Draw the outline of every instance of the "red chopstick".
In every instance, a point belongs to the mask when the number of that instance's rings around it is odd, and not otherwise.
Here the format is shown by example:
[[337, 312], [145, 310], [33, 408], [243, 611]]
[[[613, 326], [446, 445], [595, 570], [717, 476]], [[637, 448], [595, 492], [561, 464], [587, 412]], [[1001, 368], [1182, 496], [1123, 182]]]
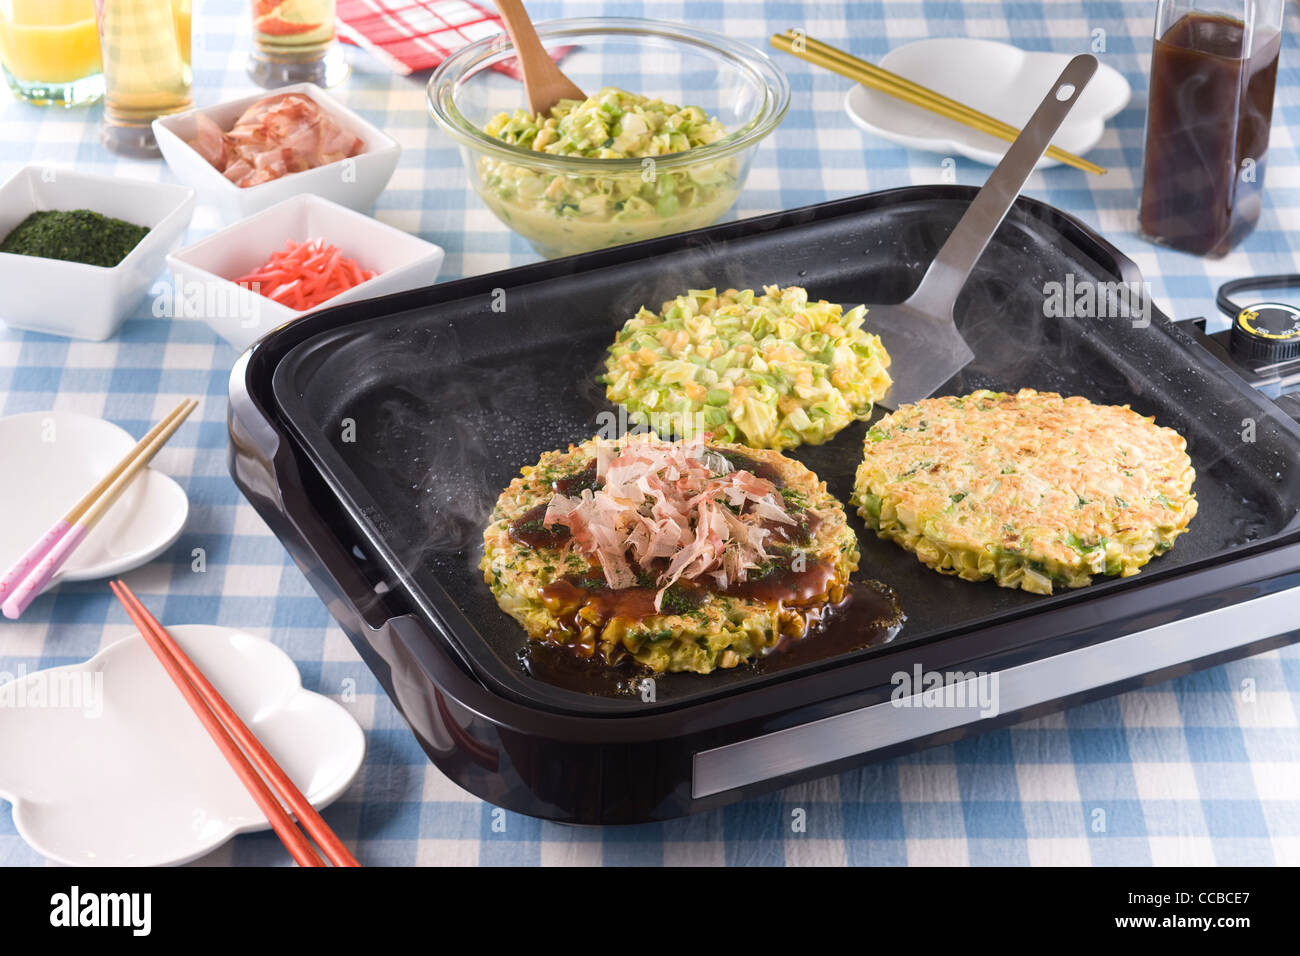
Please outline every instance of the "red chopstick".
[[284, 800], [307, 832], [335, 866], [359, 867], [359, 863], [288, 776], [170, 635], [143, 605], [124, 582], [117, 580], [109, 585], [164, 668], [267, 818], [275, 832], [300, 866], [323, 866], [324, 862], [281, 805], [280, 799]]

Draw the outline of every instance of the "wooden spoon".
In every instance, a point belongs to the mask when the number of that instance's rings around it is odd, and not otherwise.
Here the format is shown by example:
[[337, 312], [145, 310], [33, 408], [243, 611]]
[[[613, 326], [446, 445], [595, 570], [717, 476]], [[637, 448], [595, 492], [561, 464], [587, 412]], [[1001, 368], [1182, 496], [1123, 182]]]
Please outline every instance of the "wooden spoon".
[[526, 95], [532, 112], [536, 115], [545, 115], [561, 99], [586, 100], [586, 94], [564, 75], [543, 46], [521, 0], [495, 0], [495, 4], [504, 22], [506, 30], [513, 44], [523, 77]]

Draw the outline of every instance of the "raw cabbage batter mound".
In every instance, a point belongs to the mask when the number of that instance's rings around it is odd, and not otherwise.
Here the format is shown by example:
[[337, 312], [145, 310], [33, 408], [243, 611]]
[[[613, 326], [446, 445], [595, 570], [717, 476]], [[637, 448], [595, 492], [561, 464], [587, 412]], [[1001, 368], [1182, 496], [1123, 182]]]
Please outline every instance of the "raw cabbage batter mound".
[[[738, 195], [740, 166], [734, 157], [681, 165], [644, 166], [598, 174], [577, 174], [483, 157], [480, 161], [478, 191], [497, 215], [551, 255], [567, 254], [712, 225], [732, 204]], [[552, 156], [597, 159], [642, 159], [683, 153], [724, 140], [728, 134], [723, 124], [694, 105], [684, 107], [613, 88], [606, 88], [584, 101], [562, 100], [545, 115], [536, 117], [524, 110], [496, 115], [484, 130], [503, 142]]]
[[733, 667], [783, 642], [811, 634], [831, 607], [843, 601], [860, 553], [842, 507], [812, 471], [778, 453], [722, 443], [664, 441], [651, 434], [611, 440], [594, 439], [543, 455], [537, 465], [526, 468], [500, 496], [484, 536], [483, 572], [500, 606], [523, 626], [532, 640], [565, 645], [579, 656], [617, 665], [629, 658], [653, 670], [706, 672]]
[[633, 422], [688, 438], [708, 431], [756, 448], [783, 449], [824, 443], [853, 421], [869, 419], [875, 401], [884, 396], [891, 384], [888, 355], [879, 337], [861, 328], [867, 311], [861, 305], [845, 313], [840, 306], [823, 300], [810, 302], [804, 288], [767, 286], [761, 296], [750, 290], [692, 290], [664, 304], [657, 314], [643, 307], [620, 331], [606, 358], [607, 399], [625, 405]]
[[486, 127], [487, 133], [509, 143], [554, 155], [607, 159], [667, 155], [709, 144], [725, 138], [726, 130], [720, 122], [695, 106], [682, 107], [608, 86], [585, 101], [562, 99], [544, 116], [536, 116], [525, 110], [498, 114]]
[[1056, 585], [1074, 588], [1091, 584], [1093, 575], [1129, 576], [1170, 548], [1196, 514], [1195, 475], [1183, 436], [1124, 406], [1096, 405], [1083, 398], [1023, 389], [1014, 394], [981, 390], [966, 396], [933, 398], [899, 408], [869, 429], [852, 499], [868, 526], [912, 552], [931, 569], [973, 581], [993, 579], [1000, 585], [1049, 595]]

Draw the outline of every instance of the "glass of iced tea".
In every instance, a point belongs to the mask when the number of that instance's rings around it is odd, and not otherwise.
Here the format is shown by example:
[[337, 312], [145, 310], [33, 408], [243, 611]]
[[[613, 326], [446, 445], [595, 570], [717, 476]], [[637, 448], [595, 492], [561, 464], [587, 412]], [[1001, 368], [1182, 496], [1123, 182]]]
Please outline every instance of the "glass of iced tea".
[[105, 98], [100, 137], [107, 148], [120, 154], [139, 157], [154, 157], [160, 155], [150, 124], [159, 117], [191, 108], [191, 0], [95, 0], [105, 83]]
[[1142, 236], [1192, 254], [1221, 257], [1253, 230], [1261, 212], [1263, 185], [1280, 48], [1284, 0], [1160, 0], [1156, 15], [1139, 220]]
[[251, 0], [254, 45], [248, 68], [249, 77], [260, 86], [271, 88], [302, 82], [312, 82], [322, 87], [330, 87], [343, 81], [348, 74], [348, 65], [335, 36], [335, 0]]
[[37, 105], [79, 106], [94, 102], [103, 95], [104, 84], [93, 0], [0, 0], [0, 68], [9, 87], [18, 98]]

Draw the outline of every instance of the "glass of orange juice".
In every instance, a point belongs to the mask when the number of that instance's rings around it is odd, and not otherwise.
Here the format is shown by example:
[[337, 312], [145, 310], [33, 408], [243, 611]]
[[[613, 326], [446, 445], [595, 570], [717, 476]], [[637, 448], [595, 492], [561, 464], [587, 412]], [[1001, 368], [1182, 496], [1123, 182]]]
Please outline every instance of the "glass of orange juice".
[[7, 83], [16, 96], [34, 104], [76, 106], [92, 103], [103, 95], [104, 87], [93, 0], [0, 0], [0, 63]]
[[251, 0], [254, 45], [248, 68], [249, 77], [263, 87], [270, 88], [301, 82], [312, 82], [323, 87], [333, 86], [345, 79], [349, 72], [347, 63], [335, 36], [335, 16], [336, 0]]

